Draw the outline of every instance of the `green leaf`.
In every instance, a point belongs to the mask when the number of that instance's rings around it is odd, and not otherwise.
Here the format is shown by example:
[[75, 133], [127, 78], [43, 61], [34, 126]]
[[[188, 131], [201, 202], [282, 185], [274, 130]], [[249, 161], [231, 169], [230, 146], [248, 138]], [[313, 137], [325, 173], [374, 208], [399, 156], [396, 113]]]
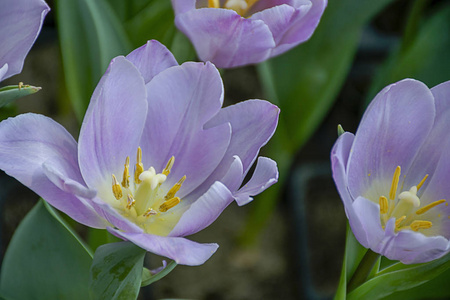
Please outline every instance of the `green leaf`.
[[149, 270], [145, 268], [144, 268], [142, 276], [142, 281], [141, 286], [143, 287], [151, 284], [161, 279], [170, 273], [177, 265], [176, 261], [172, 261], [163, 269], [159, 272], [155, 274], [154, 274]]
[[136, 246], [130, 242], [121, 242], [108, 244], [98, 247], [95, 253], [91, 269], [90, 283], [89, 284], [91, 299], [136, 299], [141, 285], [143, 269], [143, 263], [146, 251]]
[[380, 299], [396, 292], [402, 291], [416, 287], [428, 282], [450, 268], [450, 253], [443, 258], [427, 263], [410, 265], [406, 265], [399, 263], [393, 265], [379, 272], [377, 275], [360, 286], [348, 295], [348, 299]]
[[349, 281], [352, 277], [359, 264], [367, 251], [367, 249], [360, 245], [354, 236], [348, 223], [347, 222], [346, 242], [345, 251], [343, 261], [343, 265], [340, 279], [339, 283], [334, 299], [339, 300], [346, 299], [347, 289], [347, 285]]
[[118, 55], [124, 55], [130, 53], [131, 47], [122, 25], [109, 5], [105, 0], [58, 0], [56, 9], [65, 80], [69, 96], [79, 120], [82, 120], [94, 88], [109, 64], [111, 59]]
[[447, 1], [447, 5], [438, 7], [435, 13], [425, 21], [415, 38], [411, 42], [411, 37], [406, 40], [394, 51], [378, 73], [372, 84], [366, 100], [367, 105], [381, 89], [387, 85], [408, 77], [417, 79], [432, 87], [449, 79], [450, 77], [450, 59], [448, 59], [448, 49], [450, 49], [450, 6]]
[[28, 85], [23, 85], [19, 87], [19, 85], [10, 85], [12, 86], [7, 86], [0, 88], [0, 107], [2, 107], [6, 105], [19, 98], [38, 92], [42, 88]]
[[91, 256], [83, 244], [76, 235], [48, 204], [40, 200], [23, 220], [15, 232], [5, 255], [1, 271], [0, 288], [5, 299], [87, 299], [88, 295], [89, 270], [92, 260]]

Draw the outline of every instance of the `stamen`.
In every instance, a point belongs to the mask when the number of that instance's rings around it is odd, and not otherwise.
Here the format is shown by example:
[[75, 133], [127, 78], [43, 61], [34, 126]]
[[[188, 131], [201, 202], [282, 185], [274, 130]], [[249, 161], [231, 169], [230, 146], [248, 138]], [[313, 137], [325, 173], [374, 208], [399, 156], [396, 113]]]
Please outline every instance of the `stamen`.
[[174, 197], [177, 192], [178, 192], [186, 178], [186, 175], [185, 175], [171, 188], [165, 197], [165, 200], [168, 200]]
[[380, 210], [380, 214], [386, 214], [388, 211], [388, 201], [386, 197], [382, 196], [379, 199]]
[[150, 208], [142, 215], [145, 217], [149, 217], [157, 214], [157, 212], [151, 208]]
[[406, 219], [406, 216], [401, 216], [403, 217], [398, 218], [395, 223], [395, 227], [398, 228], [401, 223]]
[[220, 5], [219, 0], [208, 0], [208, 7], [213, 8], [219, 8]]
[[167, 164], [166, 165], [166, 166], [162, 172], [162, 174], [166, 175], [167, 176], [169, 175], [172, 167], [173, 167], [175, 158], [174, 157], [173, 155], [169, 160]]
[[144, 170], [144, 167], [142, 163], [142, 151], [140, 147], [138, 147], [137, 154], [137, 158], [136, 160], [137, 162], [135, 166], [134, 179], [136, 184], [140, 184], [141, 182], [141, 180], [139, 178], [139, 177]]
[[420, 229], [428, 229], [432, 227], [432, 222], [428, 221], [416, 220], [417, 221], [413, 221], [410, 226], [413, 231], [418, 231]]
[[121, 199], [122, 197], [123, 196], [121, 187], [114, 174], [112, 176], [112, 190], [114, 195], [117, 200]]
[[422, 214], [426, 212], [432, 208], [436, 206], [446, 202], [445, 198], [440, 200], [436, 201], [425, 206], [417, 210], [416, 213], [418, 215]]
[[179, 204], [181, 200], [180, 199], [179, 197], [175, 197], [166, 201], [159, 207], [159, 211], [164, 212], [165, 212]]
[[129, 164], [130, 160], [128, 156], [126, 159], [126, 161], [124, 167], [123, 178], [122, 183], [121, 183], [124, 188], [128, 188], [129, 186]]
[[428, 177], [429, 176], [427, 173], [417, 186], [417, 190], [419, 190], [422, 186]]
[[400, 166], [397, 166], [395, 171], [394, 174], [392, 181], [391, 189], [390, 190], [389, 197], [391, 200], [395, 200], [396, 192], [398, 187], [399, 179], [401, 171], [401, 170]]
[[131, 207], [135, 205], [135, 200], [129, 193], [127, 196], [127, 206], [125, 206], [129, 209], [131, 209]]

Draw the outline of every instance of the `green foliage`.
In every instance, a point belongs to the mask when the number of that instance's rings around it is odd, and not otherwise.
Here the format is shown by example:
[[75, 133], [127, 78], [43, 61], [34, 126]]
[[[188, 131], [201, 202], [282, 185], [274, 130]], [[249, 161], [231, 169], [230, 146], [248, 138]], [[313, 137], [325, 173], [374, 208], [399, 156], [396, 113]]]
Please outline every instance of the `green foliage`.
[[95, 253], [91, 269], [90, 283], [89, 284], [91, 299], [136, 299], [140, 289], [143, 270], [143, 263], [146, 251], [129, 242], [120, 242], [118, 243], [111, 243], [98, 247]]
[[19, 85], [10, 85], [12, 86], [7, 86], [0, 88], [0, 107], [2, 107], [6, 105], [19, 98], [38, 92], [42, 88], [28, 85], [24, 85], [19, 87]]
[[24, 300], [31, 299], [88, 299], [89, 270], [92, 260], [92, 256], [77, 236], [49, 205], [41, 200], [26, 216], [17, 229], [10, 243], [4, 258], [1, 273], [0, 288], [2, 296], [8, 299]]
[[82, 120], [94, 88], [114, 56], [127, 54], [132, 48], [122, 26], [108, 2], [101, 0], [92, 1], [88, 0], [58, 0], [56, 10], [66, 86], [69, 97], [79, 120]]
[[177, 265], [176, 261], [172, 261], [163, 269], [159, 272], [155, 274], [152, 274], [150, 270], [144, 268], [142, 276], [142, 281], [141, 286], [143, 287], [151, 284], [161, 279], [170, 273]]

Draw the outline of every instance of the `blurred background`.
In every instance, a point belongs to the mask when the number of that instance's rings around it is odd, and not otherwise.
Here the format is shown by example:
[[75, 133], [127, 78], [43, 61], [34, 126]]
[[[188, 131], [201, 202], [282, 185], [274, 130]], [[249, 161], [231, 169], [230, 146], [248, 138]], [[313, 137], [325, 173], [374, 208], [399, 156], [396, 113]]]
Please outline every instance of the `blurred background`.
[[[245, 207], [232, 203], [212, 226], [190, 238], [199, 242], [217, 242], [221, 248], [201, 267], [179, 266], [164, 279], [141, 290], [140, 299], [182, 298], [195, 299], [331, 299], [338, 284], [345, 244], [346, 216], [331, 177], [329, 155], [337, 135], [337, 125], [341, 124], [346, 131], [354, 132], [366, 106], [383, 87], [406, 77], [419, 79], [431, 87], [450, 79], [450, 1], [414, 0], [331, 0], [316, 31], [310, 40], [285, 54], [262, 64], [222, 71], [225, 88], [225, 106], [251, 98], [267, 99], [281, 107], [280, 123], [276, 134], [261, 153], [278, 161], [280, 172], [280, 181]], [[189, 42], [174, 26], [170, 0], [47, 0], [52, 10], [46, 18], [42, 32], [28, 56], [22, 73], [4, 81], [2, 85], [24, 83], [42, 87], [41, 91], [0, 109], [1, 119], [27, 112], [44, 114], [62, 124], [77, 139], [80, 126], [92, 92], [111, 59], [118, 55], [125, 55], [150, 39], [157, 39], [171, 49], [179, 63], [196, 59], [195, 52]], [[0, 178], [0, 255], [2, 259], [14, 231], [38, 200], [38, 196], [2, 172]], [[104, 242], [111, 241], [104, 232], [89, 229], [66, 218], [93, 250]], [[148, 254], [145, 261], [148, 267], [159, 267], [162, 258]]]

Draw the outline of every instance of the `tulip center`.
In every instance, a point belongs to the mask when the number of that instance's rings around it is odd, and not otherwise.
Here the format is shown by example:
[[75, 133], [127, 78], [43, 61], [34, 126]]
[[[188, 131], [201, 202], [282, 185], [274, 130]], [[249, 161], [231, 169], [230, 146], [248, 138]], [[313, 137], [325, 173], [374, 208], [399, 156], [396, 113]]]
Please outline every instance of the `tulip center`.
[[[433, 209], [436, 210], [443, 205], [449, 205], [445, 199], [438, 200], [423, 206], [417, 193], [423, 185], [428, 177], [428, 173], [417, 185], [411, 187], [409, 190], [403, 191], [397, 194], [401, 170], [400, 166], [397, 166], [393, 176], [390, 191], [388, 197], [384, 196], [385, 195], [379, 197], [380, 217], [383, 229], [390, 218], [395, 218], [395, 231], [406, 230], [406, 229], [421, 232], [426, 235], [430, 235], [429, 229], [431, 229], [435, 221], [440, 222], [439, 218], [442, 218], [441, 214], [431, 213]], [[450, 216], [445, 217], [450, 218]]]
[[221, 0], [208, 0], [208, 7], [213, 8], [223, 8], [230, 9], [235, 11], [242, 16], [246, 16], [249, 10], [255, 3], [259, 1], [260, 0], [226, 0], [223, 5], [220, 4]]
[[144, 229], [145, 232], [163, 236], [168, 235], [180, 218], [183, 211], [175, 208], [182, 200], [176, 196], [187, 176], [183, 176], [176, 184], [169, 188], [164, 184], [175, 162], [173, 155], [169, 160], [166, 166], [161, 173], [157, 173], [154, 167], [145, 170], [142, 161], [142, 152], [139, 146], [137, 153], [136, 163], [134, 173], [134, 180], [130, 183], [130, 178], [129, 169], [130, 161], [129, 157], [126, 158], [121, 182], [119, 182], [114, 174], [112, 174], [112, 194], [116, 201], [112, 204], [120, 213]]

